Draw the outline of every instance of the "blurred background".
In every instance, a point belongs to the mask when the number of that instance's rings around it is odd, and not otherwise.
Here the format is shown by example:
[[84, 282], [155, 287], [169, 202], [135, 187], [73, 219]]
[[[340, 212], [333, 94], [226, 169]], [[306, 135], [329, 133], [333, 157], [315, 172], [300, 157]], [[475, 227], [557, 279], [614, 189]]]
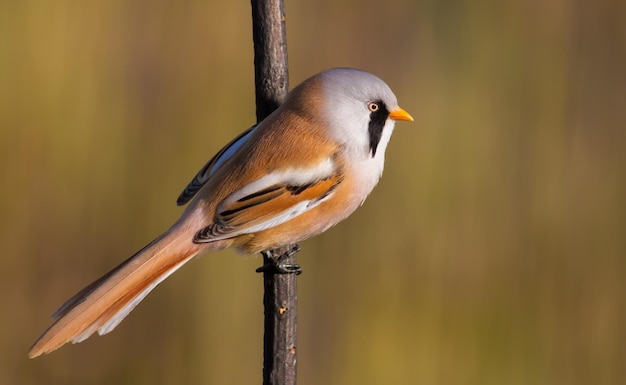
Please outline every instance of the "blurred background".
[[[402, 106], [416, 118], [414, 124], [399, 123], [388, 149], [385, 176], [366, 204], [349, 219], [323, 235], [303, 243], [299, 259], [305, 273], [299, 277], [299, 383], [308, 384], [622, 384], [626, 382], [626, 27], [626, 3], [617, 1], [431, 1], [286, 1], [291, 86], [328, 67], [351, 66], [369, 70], [384, 79], [395, 91]], [[28, 361], [27, 348], [50, 323], [49, 315], [68, 297], [148, 243], [179, 217], [176, 197], [199, 168], [231, 138], [255, 122], [250, 3], [205, 1], [27, 1], [0, 2], [0, 307], [0, 384], [261, 384], [263, 316], [261, 276], [253, 272], [262, 260], [227, 251], [192, 261], [155, 290], [114, 332]]]

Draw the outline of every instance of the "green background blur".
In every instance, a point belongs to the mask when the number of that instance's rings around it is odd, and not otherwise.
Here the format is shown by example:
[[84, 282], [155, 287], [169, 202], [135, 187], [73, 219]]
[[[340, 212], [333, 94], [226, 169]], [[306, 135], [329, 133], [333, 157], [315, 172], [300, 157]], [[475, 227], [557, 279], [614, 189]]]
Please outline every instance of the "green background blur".
[[[286, 1], [291, 85], [333, 65], [366, 68], [386, 80], [416, 123], [399, 123], [389, 147], [384, 178], [362, 209], [328, 233], [303, 243], [299, 261], [306, 272], [299, 278], [299, 383], [309, 384], [624, 384], [626, 375], [626, 1], [499, 1], [495, 0]], [[229, 1], [4, 1], [0, 3], [0, 308], [0, 384], [261, 384], [263, 316], [261, 275], [253, 273], [261, 258], [238, 257], [231, 250], [192, 261], [155, 290], [114, 332], [33, 360], [26, 359], [29, 346], [50, 323], [49, 315], [67, 298], [157, 236], [182, 213], [174, 199], [199, 168], [231, 138], [255, 121], [250, 3]]]

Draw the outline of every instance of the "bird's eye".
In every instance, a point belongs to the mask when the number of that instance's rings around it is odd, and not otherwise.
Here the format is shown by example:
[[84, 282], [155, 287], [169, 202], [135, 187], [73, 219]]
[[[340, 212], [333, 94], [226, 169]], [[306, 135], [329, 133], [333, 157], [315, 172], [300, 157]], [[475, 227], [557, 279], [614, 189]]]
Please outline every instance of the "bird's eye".
[[371, 112], [375, 112], [379, 110], [380, 108], [380, 107], [379, 103], [375, 102], [371, 102], [368, 104], [368, 108]]

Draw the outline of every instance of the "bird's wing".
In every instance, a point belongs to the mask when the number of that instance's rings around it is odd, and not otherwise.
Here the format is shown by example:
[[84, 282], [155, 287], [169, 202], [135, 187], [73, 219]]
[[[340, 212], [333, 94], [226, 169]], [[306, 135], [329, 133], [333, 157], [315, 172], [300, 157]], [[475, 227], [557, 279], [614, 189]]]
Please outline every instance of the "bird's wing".
[[332, 196], [335, 189], [341, 182], [343, 178], [341, 169], [336, 166], [332, 156], [312, 167], [292, 169], [272, 172], [237, 190], [221, 201], [217, 208], [213, 223], [197, 233], [194, 239], [197, 243], [211, 242], [260, 231], [277, 226], [302, 214], [312, 209]]
[[239, 135], [226, 145], [215, 155], [207, 163], [196, 175], [189, 183], [179, 196], [177, 200], [177, 205], [185, 205], [200, 189], [222, 164], [232, 157], [246, 142], [253, 132], [257, 125], [254, 125]]

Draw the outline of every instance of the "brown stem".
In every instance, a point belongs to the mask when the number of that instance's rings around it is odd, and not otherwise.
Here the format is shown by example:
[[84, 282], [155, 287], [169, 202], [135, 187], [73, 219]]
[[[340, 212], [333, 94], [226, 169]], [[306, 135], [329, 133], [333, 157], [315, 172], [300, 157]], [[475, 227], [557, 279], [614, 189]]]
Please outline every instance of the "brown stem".
[[[297, 295], [296, 274], [278, 274], [275, 269], [263, 269], [264, 281], [264, 310], [265, 314], [264, 341], [264, 358], [263, 385], [296, 385]], [[288, 90], [288, 72], [284, 4], [283, 0], [251, 0], [253, 28], [256, 106], [257, 122], [262, 121], [284, 101]], [[296, 252], [290, 253], [296, 245], [287, 245], [271, 252], [275, 257], [288, 252], [289, 256], [280, 263], [296, 265]], [[270, 266], [272, 257], [264, 255], [264, 266]]]

